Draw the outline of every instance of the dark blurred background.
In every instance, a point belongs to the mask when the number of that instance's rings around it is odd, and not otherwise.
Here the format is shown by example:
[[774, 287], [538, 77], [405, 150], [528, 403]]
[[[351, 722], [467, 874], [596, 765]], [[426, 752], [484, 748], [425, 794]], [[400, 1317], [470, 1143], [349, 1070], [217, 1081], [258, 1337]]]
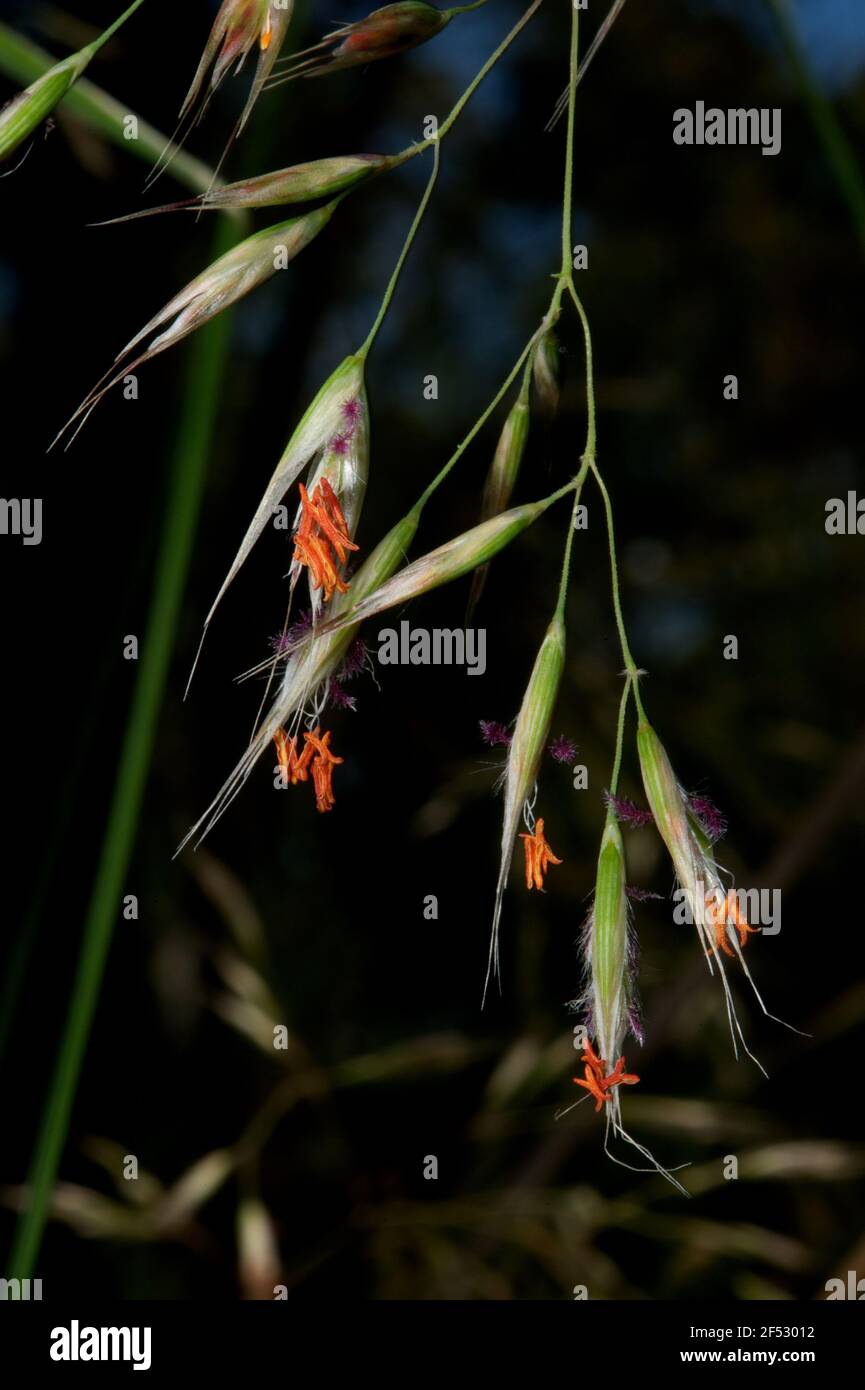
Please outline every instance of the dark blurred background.
[[[555, 1118], [574, 1099], [570, 1001], [580, 988], [576, 943], [592, 886], [621, 685], [599, 502], [589, 488], [590, 525], [574, 549], [566, 675], [552, 728], [576, 741], [590, 788], [575, 792], [569, 768], [546, 762], [538, 807], [561, 865], [543, 895], [525, 893], [515, 868], [502, 922], [503, 992], [479, 1012], [501, 827], [494, 753], [480, 744], [479, 719], [513, 720], [554, 601], [567, 513], [556, 507], [495, 562], [476, 622], [488, 628], [488, 672], [470, 680], [460, 668], [383, 668], [353, 685], [358, 707], [334, 717], [336, 810], [319, 817], [308, 794], [275, 794], [267, 758], [198, 855], [171, 856], [243, 749], [261, 692], [232, 678], [264, 656], [285, 615], [285, 534], [268, 533], [221, 608], [187, 704], [181, 696], [204, 616], [289, 432], [323, 379], [365, 336], [429, 172], [420, 159], [354, 193], [303, 258], [240, 305], [173, 665], [126, 892], [139, 896], [139, 921], [119, 920], [37, 1274], [55, 1289], [72, 1281], [102, 1298], [270, 1297], [277, 1282], [301, 1299], [566, 1299], [579, 1283], [595, 1298], [821, 1298], [827, 1278], [865, 1267], [865, 1150], [857, 1095], [865, 1002], [859, 869], [865, 765], [861, 538], [825, 534], [825, 502], [861, 485], [863, 248], [808, 114], [768, 4], [641, 0], [626, 7], [578, 94], [574, 230], [590, 257], [578, 280], [594, 331], [599, 407], [599, 457], [615, 502], [626, 616], [651, 715], [686, 786], [710, 793], [731, 822], [721, 858], [743, 884], [782, 888], [782, 932], [751, 942], [748, 960], [769, 1007], [811, 1035], [801, 1038], [766, 1020], [736, 981], [746, 1036], [772, 1078], [733, 1058], [719, 988], [666, 900], [637, 907], [646, 1044], [627, 1051], [643, 1082], [623, 1097], [627, 1127], [666, 1164], [684, 1163], [692, 1200], [608, 1162], [591, 1105]], [[179, 215], [101, 229], [85, 225], [184, 193], [169, 175], [143, 196], [144, 166], [62, 114], [1, 189], [0, 346], [4, 392], [3, 495], [46, 499], [42, 546], [4, 539], [6, 961], [26, 964], [20, 996], [4, 995], [2, 1241], [10, 1238], [65, 1011], [136, 672], [121, 643], [144, 628], [189, 343], [140, 370], [140, 401], [108, 397], [68, 453], [43, 451], [117, 350], [212, 257], [213, 220]], [[366, 552], [414, 499], [487, 404], [545, 309], [559, 252], [564, 127], [543, 131], [566, 77], [569, 5], [548, 0], [443, 143], [441, 179], [368, 368], [374, 455], [359, 539]], [[266, 94], [224, 170], [233, 179], [325, 155], [396, 151], [420, 136], [426, 114], [442, 117], [522, 8], [494, 0], [407, 57]], [[88, 77], [168, 133], [217, 7], [150, 1], [91, 66]], [[858, 151], [865, 135], [865, 11], [851, 0], [800, 0], [795, 7], [809, 65]], [[561, 324], [563, 394], [557, 421], [533, 430], [517, 497], [539, 498], [574, 472], [586, 430], [580, 325], [567, 313]], [[783, 108], [783, 150], [675, 147], [671, 112], [695, 104]], [[416, 555], [473, 524], [502, 415], [491, 421], [424, 514]], [[83, 0], [73, 8], [6, 3], [3, 16], [59, 56], [88, 40], [119, 6]], [[627, 833], [630, 882], [669, 897], [672, 871], [651, 830]], [[214, 163], [248, 87], [228, 80], [189, 149]], [[414, 625], [452, 627], [465, 620], [466, 580], [410, 607]], [[366, 11], [352, 0], [338, 7], [298, 6], [290, 49]], [[622, 790], [642, 800], [630, 738]], [[122, 1155], [138, 1156], [139, 1181], [122, 1179]], [[739, 401], [722, 399], [726, 374], [739, 376]], [[738, 636], [739, 661], [722, 659], [725, 635]], [[290, 1046], [275, 1053], [271, 1028], [282, 1023]]]

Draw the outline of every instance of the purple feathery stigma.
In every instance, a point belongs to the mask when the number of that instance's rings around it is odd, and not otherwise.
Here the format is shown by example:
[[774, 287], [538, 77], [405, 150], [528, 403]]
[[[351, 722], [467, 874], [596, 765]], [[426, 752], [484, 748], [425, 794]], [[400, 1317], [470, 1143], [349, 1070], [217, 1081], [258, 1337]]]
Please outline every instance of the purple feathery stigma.
[[693, 795], [688, 798], [689, 807], [699, 821], [709, 839], [713, 843], [725, 835], [727, 828], [726, 819], [711, 799], [703, 795]]
[[352, 398], [343, 403], [342, 409], [342, 414], [347, 423], [347, 427], [345, 433], [346, 437], [350, 437], [353, 433], [359, 422], [362, 414], [362, 409], [360, 401], [356, 398]]
[[343, 457], [348, 453], [350, 445], [350, 437], [348, 433], [343, 432], [337, 434], [332, 437], [329, 443], [329, 451]]
[[288, 652], [309, 633], [313, 624], [313, 617], [311, 609], [306, 609], [299, 616], [292, 625], [283, 632], [273, 635], [270, 639], [270, 644], [273, 650], [280, 655]]
[[499, 745], [510, 746], [512, 739], [512, 735], [504, 724], [490, 720], [480, 720], [479, 724], [483, 741], [489, 746], [495, 746]]
[[639, 1045], [642, 1047], [645, 1041], [645, 1037], [640, 1014], [638, 1008], [631, 1006], [627, 1012], [629, 1030]]
[[548, 751], [555, 761], [564, 764], [571, 764], [577, 755], [577, 745], [564, 735], [558, 735], [548, 746]]
[[342, 682], [352, 679], [363, 671], [367, 662], [368, 650], [363, 640], [359, 637], [354, 639], [348, 650], [341, 666], [337, 674], [337, 681]]
[[335, 708], [355, 711], [357, 703], [355, 697], [349, 696], [336, 679], [330, 681], [329, 692], [329, 701]]
[[663, 900], [663, 895], [647, 890], [642, 889], [628, 885], [626, 888], [626, 894], [629, 899], [636, 902], [642, 902], [650, 900]]
[[643, 827], [653, 823], [654, 818], [650, 810], [641, 808], [628, 799], [605, 792], [604, 798], [607, 806], [613, 810], [618, 820], [633, 827]]

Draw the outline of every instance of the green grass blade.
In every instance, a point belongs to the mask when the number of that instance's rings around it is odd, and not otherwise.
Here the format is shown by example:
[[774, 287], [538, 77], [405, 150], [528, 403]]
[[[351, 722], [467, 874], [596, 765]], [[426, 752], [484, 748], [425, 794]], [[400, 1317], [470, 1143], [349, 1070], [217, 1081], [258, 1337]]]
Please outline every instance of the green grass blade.
[[[73, 86], [62, 100], [58, 109], [67, 112], [127, 152], [150, 164], [158, 159], [169, 143], [168, 137], [138, 117], [138, 139], [132, 140], [125, 137], [124, 122], [133, 112], [131, 108], [110, 96], [90, 80], [82, 78]], [[57, 64], [54, 57], [4, 24], [0, 23], [0, 73], [26, 87]], [[172, 173], [177, 181], [195, 193], [205, 192], [211, 185], [214, 175], [210, 167], [180, 149], [172, 153]]]
[[[231, 313], [218, 317], [201, 332], [192, 348], [179, 430], [174, 453], [159, 554], [133, 697], [93, 890], [86, 916], [76, 977], [28, 1178], [29, 1202], [19, 1221], [9, 1262], [10, 1277], [28, 1278], [37, 1257], [104, 972], [135, 837], [174, 640], [180, 605], [202, 500], [207, 461], [215, 424], [227, 354]], [[215, 254], [226, 252], [238, 235], [235, 223], [221, 220], [214, 241]]]

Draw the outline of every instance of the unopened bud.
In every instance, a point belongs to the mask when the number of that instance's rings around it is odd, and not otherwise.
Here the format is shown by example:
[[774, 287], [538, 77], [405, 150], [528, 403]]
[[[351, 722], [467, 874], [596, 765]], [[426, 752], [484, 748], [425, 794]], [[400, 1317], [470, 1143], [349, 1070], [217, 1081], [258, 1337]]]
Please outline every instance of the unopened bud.
[[560, 392], [559, 379], [559, 345], [555, 332], [550, 328], [539, 343], [533, 359], [533, 378], [538, 408], [542, 416], [547, 419], [554, 417], [558, 409]]

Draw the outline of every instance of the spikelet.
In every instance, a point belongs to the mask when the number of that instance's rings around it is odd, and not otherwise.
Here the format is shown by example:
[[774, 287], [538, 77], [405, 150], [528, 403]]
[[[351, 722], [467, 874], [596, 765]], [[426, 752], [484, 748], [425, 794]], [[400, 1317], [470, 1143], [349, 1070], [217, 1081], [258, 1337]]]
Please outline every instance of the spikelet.
[[358, 449], [356, 462], [358, 499], [357, 508], [358, 516], [365, 482], [367, 432], [363, 358], [350, 354], [335, 370], [319, 390], [290, 437], [205, 620], [197, 654], [187, 685], [188, 691], [209, 625], [221, 600], [290, 487], [311, 463], [315, 468], [320, 452], [327, 449], [346, 427], [346, 406], [355, 401], [362, 402], [363, 419], [358, 437], [363, 446]]
[[255, 208], [303, 203], [343, 192], [394, 166], [402, 157], [371, 154], [325, 158], [296, 165], [259, 176], [212, 188], [202, 195], [124, 215], [95, 225], [112, 225], [177, 210], [196, 211]]
[[560, 368], [558, 339], [552, 327], [542, 337], [534, 354], [532, 367], [533, 381], [539, 413], [547, 420], [552, 419], [558, 411], [560, 392], [559, 376]]
[[177, 150], [184, 142], [192, 126], [202, 119], [213, 97], [232, 67], [238, 74], [252, 49], [258, 49], [257, 65], [248, 97], [225, 151], [242, 131], [276, 63], [287, 34], [293, 11], [294, 0], [223, 0], [191, 84], [181, 108], [175, 133], [151, 171], [148, 183], [152, 183], [168, 166]]
[[[684, 1195], [689, 1195], [679, 1182], [623, 1127], [621, 1111], [621, 1085], [635, 1085], [641, 1078], [625, 1071], [624, 1042], [629, 1031], [640, 1041], [635, 995], [635, 950], [630, 930], [624, 846], [613, 808], [608, 809], [598, 860], [593, 904], [583, 931], [583, 949], [586, 983], [584, 995], [571, 1006], [584, 1010], [586, 1031], [596, 1042], [583, 1044], [582, 1059], [584, 1074], [573, 1081], [596, 1100], [596, 1110], [605, 1112], [605, 1151], [614, 1162], [635, 1171], [657, 1171]], [[614, 1156], [609, 1147], [611, 1135], [624, 1141], [649, 1161], [651, 1169], [636, 1169]]]
[[724, 961], [725, 956], [736, 956], [764, 1014], [794, 1031], [800, 1031], [768, 1012], [743, 956], [742, 945], [751, 930], [736, 911], [727, 910], [728, 896], [712, 852], [711, 841], [688, 803], [663, 746], [654, 730], [645, 720], [638, 727], [637, 743], [645, 792], [659, 833], [670, 855], [678, 882], [683, 892], [711, 974], [716, 962], [723, 990], [734, 1055], [738, 1056], [737, 1037], [746, 1053], [765, 1074], [765, 1070], [747, 1046], [736, 1011]]
[[[485, 520], [503, 511], [510, 503], [528, 438], [530, 420], [528, 379], [526, 380], [504, 423], [484, 487], [481, 508], [481, 519]], [[470, 614], [479, 600], [486, 581], [488, 566], [478, 568], [473, 578], [468, 607]]]
[[[116, 357], [114, 365], [100, 380], [55, 437], [51, 448], [79, 421], [73, 439], [91, 412], [107, 393], [130, 372], [174, 345], [267, 280], [306, 247], [331, 219], [338, 199], [322, 207], [266, 229], [247, 238], [222, 256], [192, 281], [137, 333]], [[124, 361], [147, 337], [162, 329], [147, 347], [130, 361]]]
[[[521, 706], [509, 748], [504, 777], [504, 807], [500, 867], [496, 890], [488, 961], [483, 994], [485, 1000], [491, 976], [500, 981], [499, 929], [504, 893], [515, 847], [518, 827], [526, 806], [532, 799], [538, 768], [547, 738], [564, 664], [565, 646], [565, 629], [563, 619], [556, 614], [551, 622], [538, 652]], [[526, 823], [533, 829], [533, 819], [529, 811]]]
[[[288, 656], [275, 698], [241, 758], [210, 805], [184, 838], [176, 853], [194, 839], [197, 845], [209, 832], [241, 789], [258, 760], [267, 749], [280, 728], [296, 729], [305, 716], [312, 723], [326, 695], [328, 681], [336, 673], [357, 633], [358, 623], [352, 623], [328, 634], [315, 630], [301, 648]], [[416, 532], [421, 512], [415, 507], [390, 530], [353, 575], [350, 594], [334, 596], [333, 607], [337, 612], [349, 604], [353, 595], [363, 597], [377, 589], [402, 562]]]
[[[306, 484], [307, 493], [311, 498], [324, 481], [329, 486], [338, 502], [345, 522], [348, 538], [353, 541], [356, 534], [368, 484], [369, 462], [369, 412], [366, 392], [362, 380], [357, 395], [351, 396], [343, 403], [338, 429], [327, 441], [310, 467]], [[310, 575], [310, 596], [314, 618], [318, 618], [322, 603], [322, 590], [313, 585]], [[300, 561], [294, 558], [290, 572], [292, 590], [299, 577], [301, 568]], [[301, 520], [301, 507], [295, 520], [295, 529]]]
[[349, 623], [355, 624], [461, 577], [488, 561], [538, 518], [562, 494], [558, 493], [542, 500], [511, 509], [463, 533], [409, 564], [366, 598], [359, 600], [354, 584], [352, 590], [355, 600], [348, 612], [332, 616], [318, 629], [323, 633], [339, 630]]
[[598, 1055], [611, 1062], [620, 1055], [630, 1023], [633, 984], [629, 976], [629, 934], [624, 851], [621, 834], [614, 815], [608, 812], [599, 855], [593, 904], [587, 924], [585, 953], [590, 982], [588, 1001]]
[[419, 0], [402, 0], [374, 11], [362, 20], [342, 26], [324, 37], [319, 43], [291, 55], [278, 66], [288, 65], [287, 69], [278, 73], [267, 86], [275, 86], [298, 77], [313, 77], [387, 58], [409, 50], [434, 37], [448, 24], [456, 10], [442, 11]]

